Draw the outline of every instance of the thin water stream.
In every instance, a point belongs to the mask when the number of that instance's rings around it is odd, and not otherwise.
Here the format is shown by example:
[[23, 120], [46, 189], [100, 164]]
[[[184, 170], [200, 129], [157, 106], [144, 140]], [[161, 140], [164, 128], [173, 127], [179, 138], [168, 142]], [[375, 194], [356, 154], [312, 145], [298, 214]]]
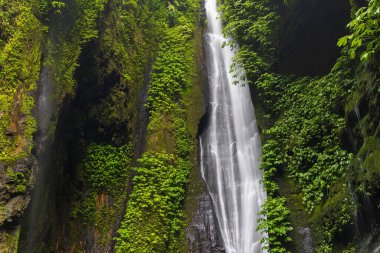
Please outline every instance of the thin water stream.
[[41, 72], [39, 88], [39, 94], [36, 105], [36, 118], [39, 125], [38, 132], [35, 137], [36, 143], [36, 157], [38, 161], [38, 168], [35, 172], [35, 184], [31, 196], [31, 202], [25, 215], [25, 219], [20, 237], [19, 248], [19, 252], [32, 253], [37, 252], [37, 249], [42, 242], [49, 228], [48, 226], [49, 212], [53, 207], [49, 205], [49, 195], [51, 191], [51, 185], [53, 184], [52, 173], [53, 168], [52, 163], [54, 131], [51, 131], [51, 124], [55, 106], [54, 95], [54, 85], [50, 79], [48, 67], [44, 67]]
[[207, 52], [207, 62], [210, 99], [209, 103], [210, 117], [209, 124], [200, 138], [200, 159], [202, 174], [212, 199], [221, 237], [223, 241], [225, 253], [265, 253], [260, 242], [262, 235], [256, 231], [258, 214], [261, 205], [265, 202], [266, 196], [262, 183], [262, 172], [259, 167], [261, 144], [253, 106], [248, 86], [242, 84], [234, 85], [234, 73], [229, 72], [235, 52], [229, 47], [222, 46], [225, 39], [222, 34], [222, 25], [217, 8], [217, 0], [206, 0], [205, 4], [208, 23], [208, 32], [206, 36]]

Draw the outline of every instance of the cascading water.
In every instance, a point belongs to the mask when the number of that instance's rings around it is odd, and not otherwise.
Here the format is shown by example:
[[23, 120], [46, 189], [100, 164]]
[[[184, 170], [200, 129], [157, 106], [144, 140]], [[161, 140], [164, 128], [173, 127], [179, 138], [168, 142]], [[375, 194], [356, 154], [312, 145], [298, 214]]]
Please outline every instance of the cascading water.
[[221, 235], [226, 253], [258, 253], [265, 252], [260, 241], [263, 235], [256, 231], [258, 214], [260, 207], [266, 199], [266, 194], [261, 183], [262, 173], [259, 168], [260, 151], [261, 147], [260, 139], [249, 89], [246, 85], [233, 85], [235, 75], [229, 71], [234, 55], [234, 51], [228, 47], [223, 47], [222, 23], [218, 17], [217, 5], [216, 0], [206, 0], [206, 11], [208, 22], [207, 45], [207, 58], [210, 92], [210, 99], [209, 103], [210, 117], [208, 126], [200, 138], [201, 168], [203, 178], [206, 182], [213, 204]]
[[49, 69], [45, 66], [41, 72], [39, 88], [39, 95], [37, 100], [36, 113], [36, 118], [39, 125], [39, 130], [36, 136], [37, 149], [36, 153], [36, 157], [38, 161], [38, 170], [36, 174], [36, 179], [34, 189], [31, 197], [31, 202], [27, 211], [20, 237], [19, 246], [19, 252], [36, 252], [39, 245], [43, 240], [48, 230], [47, 221], [49, 219], [48, 210], [50, 209], [48, 200], [51, 188], [53, 182], [52, 177], [52, 153], [54, 133], [50, 128], [54, 112], [55, 104], [54, 99], [54, 87], [49, 75]]

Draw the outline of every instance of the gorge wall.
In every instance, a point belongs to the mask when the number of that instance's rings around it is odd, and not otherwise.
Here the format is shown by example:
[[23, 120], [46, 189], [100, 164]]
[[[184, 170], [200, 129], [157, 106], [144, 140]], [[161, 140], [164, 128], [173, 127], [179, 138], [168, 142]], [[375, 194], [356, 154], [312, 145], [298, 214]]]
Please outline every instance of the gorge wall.
[[[265, 175], [264, 183], [270, 197], [262, 209], [268, 220], [262, 224], [261, 229], [269, 233], [268, 245], [273, 252], [374, 252], [377, 235], [376, 223], [377, 204], [376, 196], [378, 191], [373, 183], [378, 176], [377, 148], [373, 146], [378, 136], [378, 117], [371, 114], [378, 108], [379, 62], [376, 36], [363, 37], [365, 33], [380, 32], [372, 22], [379, 24], [372, 12], [379, 6], [377, 1], [354, 1], [342, 3], [337, 1], [274, 1], [245, 1], [238, 4], [225, 0], [221, 6], [226, 24], [225, 32], [234, 38], [241, 50], [236, 61], [245, 67], [248, 80], [252, 83], [251, 90], [264, 142], [262, 164]], [[359, 246], [365, 238], [369, 245]], [[364, 125], [360, 110], [366, 115]], [[366, 139], [373, 143], [366, 147]], [[358, 175], [364, 173], [366, 179]]]
[[[0, 4], [0, 252], [223, 252], [210, 198], [199, 173], [197, 138], [203, 131], [209, 116], [207, 112], [207, 75], [203, 45], [206, 26], [202, 1], [192, 0], [167, 1], [157, 0], [66, 0], [62, 1], [40, 0], [20, 1], [2, 0]], [[245, 68], [264, 146], [261, 166], [264, 170], [264, 184], [269, 197], [262, 211], [267, 219], [258, 229], [269, 234], [265, 242], [273, 252], [372, 252], [380, 245], [379, 216], [380, 183], [379, 88], [380, 58], [379, 1], [295, 0], [282, 1], [258, 0], [222, 0], [219, 7], [225, 27], [224, 32], [233, 39], [231, 46], [240, 45], [234, 66]]]

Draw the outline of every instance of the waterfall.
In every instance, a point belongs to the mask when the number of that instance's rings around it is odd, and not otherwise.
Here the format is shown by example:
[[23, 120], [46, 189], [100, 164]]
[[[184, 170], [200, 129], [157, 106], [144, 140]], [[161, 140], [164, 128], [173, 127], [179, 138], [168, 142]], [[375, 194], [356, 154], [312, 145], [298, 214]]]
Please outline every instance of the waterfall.
[[226, 253], [258, 253], [265, 252], [260, 242], [262, 235], [256, 231], [258, 214], [261, 205], [265, 202], [266, 194], [261, 183], [262, 177], [262, 172], [259, 167], [261, 143], [249, 89], [246, 85], [233, 85], [234, 79], [234, 73], [229, 72], [235, 52], [229, 47], [223, 47], [222, 24], [218, 14], [216, 0], [206, 0], [206, 11], [208, 22], [208, 31], [206, 35], [207, 49], [207, 65], [210, 97], [209, 104], [210, 117], [207, 128], [200, 138], [200, 164], [202, 176], [206, 183], [213, 203], [223, 245]]
[[47, 226], [49, 217], [50, 209], [54, 207], [49, 206], [49, 195], [51, 192], [53, 181], [52, 177], [54, 169], [52, 165], [54, 131], [52, 131], [51, 126], [54, 115], [55, 102], [54, 99], [54, 86], [50, 77], [48, 68], [44, 67], [41, 71], [39, 89], [39, 94], [36, 105], [36, 118], [39, 125], [38, 132], [35, 137], [36, 145], [36, 157], [38, 161], [38, 169], [35, 173], [35, 183], [33, 191], [31, 195], [31, 201], [25, 215], [25, 219], [23, 223], [23, 227], [21, 231], [19, 245], [19, 252], [36, 252], [38, 247], [43, 241], [45, 236], [48, 232], [49, 227]]

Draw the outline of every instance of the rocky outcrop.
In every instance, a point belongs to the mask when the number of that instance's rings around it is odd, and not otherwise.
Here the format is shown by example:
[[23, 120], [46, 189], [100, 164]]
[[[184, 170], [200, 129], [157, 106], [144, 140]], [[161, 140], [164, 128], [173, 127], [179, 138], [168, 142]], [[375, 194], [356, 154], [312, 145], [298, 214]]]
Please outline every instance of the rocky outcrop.
[[13, 165], [9, 165], [7, 166], [0, 164], [0, 252], [14, 252], [17, 248], [17, 241], [19, 233], [19, 225], [22, 217], [30, 201], [29, 189], [33, 182], [34, 178], [31, 174], [31, 164], [33, 164], [33, 159], [24, 159]]
[[223, 248], [220, 245], [218, 236], [216, 219], [215, 219], [212, 207], [212, 202], [210, 197], [207, 192], [203, 192], [196, 200], [197, 204], [196, 208], [197, 208], [193, 216], [191, 223], [186, 230], [186, 236], [188, 240], [189, 244], [189, 251], [192, 253], [220, 253], [224, 252]]

